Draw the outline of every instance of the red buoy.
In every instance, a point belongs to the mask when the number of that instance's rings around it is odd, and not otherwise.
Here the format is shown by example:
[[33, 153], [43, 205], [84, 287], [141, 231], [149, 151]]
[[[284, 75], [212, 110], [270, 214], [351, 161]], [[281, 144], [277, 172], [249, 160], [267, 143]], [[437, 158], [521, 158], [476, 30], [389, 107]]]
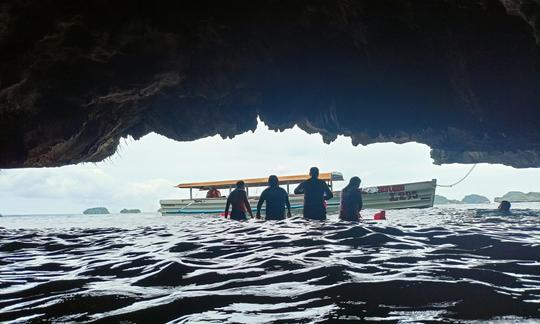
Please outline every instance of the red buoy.
[[374, 220], [386, 220], [385, 214], [385, 210], [383, 210], [379, 212], [374, 214]]

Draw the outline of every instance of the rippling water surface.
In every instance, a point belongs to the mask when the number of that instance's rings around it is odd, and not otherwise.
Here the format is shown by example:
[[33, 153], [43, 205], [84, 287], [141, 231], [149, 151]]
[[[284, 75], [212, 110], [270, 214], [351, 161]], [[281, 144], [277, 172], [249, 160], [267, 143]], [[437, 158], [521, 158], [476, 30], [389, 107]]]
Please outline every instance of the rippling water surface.
[[280, 222], [235, 222], [207, 216], [162, 216], [154, 214], [86, 216], [16, 216], [0, 218], [0, 321], [184, 322], [317, 322], [355, 320], [378, 321], [472, 321], [489, 319], [504, 322], [537, 322], [540, 316], [540, 204], [515, 206], [522, 209], [509, 218], [490, 214], [479, 216], [475, 210], [448, 207], [417, 210], [387, 211], [387, 221], [366, 221], [360, 224], [341, 223], [332, 215], [327, 223], [310, 222], [295, 218]]

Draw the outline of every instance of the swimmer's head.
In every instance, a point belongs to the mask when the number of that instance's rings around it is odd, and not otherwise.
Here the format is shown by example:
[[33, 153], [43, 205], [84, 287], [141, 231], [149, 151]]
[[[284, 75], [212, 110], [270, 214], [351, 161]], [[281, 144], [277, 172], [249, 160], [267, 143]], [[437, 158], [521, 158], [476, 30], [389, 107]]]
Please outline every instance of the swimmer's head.
[[498, 208], [501, 211], [510, 211], [511, 205], [511, 203], [509, 201], [503, 200], [500, 204]]
[[271, 187], [275, 187], [279, 186], [279, 180], [277, 176], [275, 175], [270, 175], [268, 179], [268, 185]]
[[350, 179], [349, 185], [354, 188], [357, 189], [359, 188], [361, 181], [361, 179], [359, 177], [355, 176]]
[[245, 182], [241, 180], [236, 183], [236, 188], [240, 189], [244, 189], [245, 187]]

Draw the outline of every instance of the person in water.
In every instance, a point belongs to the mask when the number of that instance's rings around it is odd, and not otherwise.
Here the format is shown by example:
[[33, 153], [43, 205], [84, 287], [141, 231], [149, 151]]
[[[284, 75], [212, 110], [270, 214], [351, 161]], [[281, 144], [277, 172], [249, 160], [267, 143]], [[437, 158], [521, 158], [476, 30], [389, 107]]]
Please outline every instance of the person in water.
[[349, 184], [342, 190], [341, 195], [340, 208], [339, 219], [346, 221], [359, 221], [361, 218], [360, 212], [363, 206], [361, 190], [359, 189], [361, 181], [360, 178], [355, 176], [351, 178]]
[[256, 217], [260, 219], [260, 213], [263, 203], [266, 202], [266, 220], [281, 220], [285, 219], [285, 205], [287, 208], [287, 217], [291, 217], [291, 212], [289, 199], [288, 194], [284, 189], [279, 186], [279, 180], [277, 176], [271, 175], [268, 179], [268, 183], [269, 187], [262, 192], [258, 202], [257, 207]]
[[304, 194], [304, 210], [303, 208], [304, 217], [308, 219], [321, 220], [326, 220], [326, 211], [325, 200], [329, 200], [334, 197], [331, 191], [325, 181], [318, 179], [319, 173], [319, 169], [313, 166], [310, 170], [310, 178], [300, 183], [294, 191], [295, 194]]
[[504, 200], [502, 200], [498, 207], [498, 211], [505, 214], [510, 214], [511, 203], [508, 201]]
[[225, 211], [224, 215], [227, 219], [229, 212], [229, 207], [232, 207], [231, 211], [230, 218], [234, 220], [247, 220], [246, 213], [247, 211], [253, 219], [253, 214], [251, 208], [245, 189], [245, 185], [244, 181], [238, 181], [236, 184], [236, 188], [230, 193], [227, 199]]
[[505, 200], [501, 201], [497, 209], [496, 210], [490, 209], [482, 209], [476, 210], [476, 216], [508, 216], [512, 215], [512, 212], [510, 211], [511, 205], [509, 201]]
[[207, 193], [206, 198], [217, 198], [221, 197], [221, 192], [214, 186], [212, 186]]

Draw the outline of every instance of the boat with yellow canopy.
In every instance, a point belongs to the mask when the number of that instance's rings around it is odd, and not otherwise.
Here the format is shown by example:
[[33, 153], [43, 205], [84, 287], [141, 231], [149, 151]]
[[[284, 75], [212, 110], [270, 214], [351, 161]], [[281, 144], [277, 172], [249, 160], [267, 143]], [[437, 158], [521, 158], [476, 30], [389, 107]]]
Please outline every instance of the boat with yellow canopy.
[[[212, 188], [231, 191], [235, 188], [237, 180], [244, 180], [252, 209], [255, 212], [259, 196], [250, 194], [250, 188], [252, 193], [257, 188], [268, 186], [268, 178], [259, 178], [185, 183], [177, 184], [176, 188], [189, 189], [189, 199], [168, 199], [160, 200], [161, 207], [159, 211], [164, 215], [195, 214], [220, 214], [225, 210], [226, 196], [215, 198], [202, 198], [194, 197], [194, 190], [206, 192]], [[435, 195], [436, 179], [429, 181], [361, 188], [363, 195], [364, 209], [387, 209], [420, 208], [432, 207]], [[292, 187], [310, 178], [307, 174], [298, 175], [279, 176], [280, 184], [289, 194], [291, 209], [297, 212], [301, 212], [303, 208], [303, 195], [290, 194]], [[327, 202], [327, 211], [330, 213], [338, 211], [341, 191], [333, 191], [335, 181], [344, 181], [343, 175], [338, 172], [327, 172], [319, 174], [319, 179], [326, 181], [335, 196]]]

